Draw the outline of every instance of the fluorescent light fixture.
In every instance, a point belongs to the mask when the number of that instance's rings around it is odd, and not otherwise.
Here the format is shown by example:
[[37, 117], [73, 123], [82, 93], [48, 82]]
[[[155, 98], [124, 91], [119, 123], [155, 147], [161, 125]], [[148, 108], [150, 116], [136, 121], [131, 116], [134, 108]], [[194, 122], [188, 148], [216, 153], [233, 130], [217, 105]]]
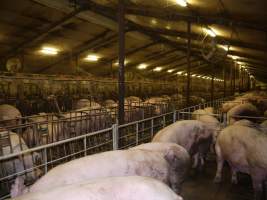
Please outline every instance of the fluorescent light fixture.
[[197, 74], [193, 74], [192, 77], [195, 77], [196, 75]]
[[139, 67], [136, 68], [141, 69], [146, 69], [148, 65], [143, 63], [137, 66]]
[[155, 25], [158, 23], [156, 19], [152, 19], [151, 22], [154, 26]]
[[171, 73], [175, 70], [174, 69], [170, 69], [166, 72]]
[[180, 71], [175, 74], [179, 75], [182, 75], [183, 71]]
[[162, 70], [162, 67], [157, 67], [153, 69], [153, 71], [157, 71], [158, 72]]
[[233, 60], [237, 60], [238, 58], [238, 57], [233, 55], [229, 55], [229, 58], [230, 56]]
[[46, 47], [41, 47], [43, 48], [39, 51], [43, 54], [48, 55], [57, 55], [59, 50], [57, 48], [45, 46]]
[[186, 7], [187, 5], [187, 1], [185, 0], [175, 0], [177, 4], [181, 6], [182, 7]]
[[199, 78], [201, 78], [201, 75], [196, 76]]
[[227, 51], [231, 48], [229, 46], [225, 45], [220, 45], [220, 47], [226, 51]]
[[210, 28], [208, 26], [206, 29], [206, 33], [212, 37], [216, 37], [216, 33], [214, 32], [215, 31]]
[[[124, 61], [124, 65], [127, 65], [129, 62], [129, 60], [125, 59]], [[119, 64], [118, 60], [117, 62], [114, 63], [115, 66], [118, 66]]]
[[88, 55], [84, 58], [87, 62], [88, 61], [95, 62], [99, 60], [100, 57], [98, 55], [92, 54], [90, 54]]

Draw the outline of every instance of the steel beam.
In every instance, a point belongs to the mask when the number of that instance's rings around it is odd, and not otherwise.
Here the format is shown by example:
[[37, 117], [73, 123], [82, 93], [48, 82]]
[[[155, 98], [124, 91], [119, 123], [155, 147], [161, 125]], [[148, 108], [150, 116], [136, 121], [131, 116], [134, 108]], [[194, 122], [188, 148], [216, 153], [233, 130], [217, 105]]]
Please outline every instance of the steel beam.
[[178, 12], [170, 11], [166, 12], [162, 12], [162, 10], [158, 9], [151, 9], [143, 7], [130, 5], [126, 9], [127, 14], [140, 15], [140, 16], [151, 17], [163, 20], [172, 21], [180, 21], [180, 20], [193, 23], [209, 25], [215, 24], [230, 27], [237, 27], [249, 29], [266, 32], [267, 28], [266, 24], [259, 24], [238, 20], [234, 20], [232, 19], [215, 16], [203, 16], [192, 14], [182, 14]]
[[124, 21], [125, 15], [125, 9], [124, 0], [119, 0], [118, 3], [118, 29], [119, 49], [119, 54], [118, 58], [119, 62], [118, 79], [118, 86], [119, 90], [118, 95], [119, 102], [118, 111], [118, 120], [119, 124], [123, 124], [124, 122], [124, 115], [125, 117], [124, 108], [125, 86], [125, 72], [124, 68], [125, 54], [125, 19]]
[[191, 59], [190, 61], [191, 53], [191, 37], [190, 39], [191, 31], [191, 24], [189, 21], [187, 24], [188, 41], [187, 42], [187, 82], [186, 99], [186, 103], [188, 107], [190, 103], [190, 93], [191, 87], [190, 89], [191, 85]]
[[86, 10], [86, 8], [82, 7], [80, 8], [75, 10], [68, 14], [58, 21], [54, 23], [53, 23], [45, 30], [41, 33], [35, 36], [35, 37], [25, 41], [20, 44], [8, 52], [4, 57], [8, 58], [9, 57], [13, 56], [30, 45], [31, 45], [40, 40], [49, 34], [49, 33], [57, 28], [63, 24], [67, 21], [74, 17], [81, 12]]

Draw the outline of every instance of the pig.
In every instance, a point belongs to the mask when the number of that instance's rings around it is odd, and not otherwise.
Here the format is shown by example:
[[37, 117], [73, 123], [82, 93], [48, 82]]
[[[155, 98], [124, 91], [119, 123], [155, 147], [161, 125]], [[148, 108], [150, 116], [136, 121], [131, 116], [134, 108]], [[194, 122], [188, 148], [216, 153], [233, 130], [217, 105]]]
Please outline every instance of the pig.
[[212, 141], [212, 132], [204, 123], [197, 120], [183, 120], [174, 123], [168, 126], [161, 130], [156, 134], [152, 140], [152, 142], [168, 142], [175, 143], [184, 147], [189, 153], [193, 157], [194, 161], [193, 167], [196, 168], [200, 162], [200, 167], [204, 167], [204, 160]]
[[72, 112], [67, 113], [60, 115], [60, 119], [64, 121], [64, 133], [68, 135], [70, 137], [85, 134], [91, 132], [89, 131], [94, 131], [106, 128], [106, 126], [111, 124], [112, 120], [110, 114], [106, 112], [100, 112], [97, 110], [92, 110], [85, 108], [83, 109], [79, 109]]
[[207, 115], [207, 112], [203, 109], [197, 109], [199, 110], [195, 110], [192, 114], [192, 119], [194, 120], [198, 120], [200, 116], [205, 115]]
[[87, 99], [81, 99], [79, 100], [78, 100], [75, 106], [75, 109], [81, 109], [85, 108], [96, 109], [100, 109], [101, 107], [101, 105], [93, 101], [91, 101]]
[[263, 194], [263, 190], [262, 185], [263, 181], [267, 179], [267, 135], [262, 133], [260, 130], [253, 128], [245, 126], [237, 125], [231, 125], [222, 130], [218, 137], [215, 148], [217, 157], [217, 170], [216, 175], [214, 181], [217, 183], [221, 182], [222, 176], [222, 172], [224, 161], [228, 162], [231, 168], [233, 173], [232, 180], [233, 184], [237, 182], [237, 178], [236, 173], [239, 172], [246, 173], [250, 175], [252, 179], [255, 196], [255, 200], [260, 200]]
[[[33, 193], [28, 193], [13, 199], [16, 200], [30, 200], [28, 199], [41, 200], [53, 199], [62, 200], [127, 200], [135, 200], [139, 199], [146, 200], [183, 200], [183, 198], [175, 193], [165, 184], [155, 179], [149, 177], [133, 176], [129, 176], [127, 177], [110, 177], [102, 178], [80, 182], [74, 184], [63, 186], [58, 187]], [[12, 196], [17, 196], [16, 186], [14, 186], [12, 192], [11, 191]], [[17, 179], [15, 184], [19, 184], [19, 180]]]
[[179, 185], [182, 185], [182, 183], [185, 179], [190, 165], [190, 156], [185, 148], [181, 146], [174, 143], [158, 143], [154, 142], [156, 143], [148, 143], [142, 144], [132, 148], [130, 149], [137, 149], [153, 151], [160, 152], [164, 154], [171, 150], [175, 150], [177, 154], [177, 159], [178, 159], [180, 163], [178, 164], [181, 166], [177, 166], [178, 172], [179, 172], [179, 176], [178, 180], [180, 181]]
[[[25, 156], [19, 156], [13, 159], [3, 160], [1, 162], [0, 178], [3, 178], [18, 173], [22, 173], [24, 178], [29, 181], [31, 181], [35, 180], [40, 176], [42, 172], [38, 168], [34, 170], [31, 170], [35, 165], [41, 158], [41, 156], [37, 153], [29, 154], [31, 153], [27, 154], [23, 155]], [[0, 145], [0, 152], [2, 152], [2, 156], [5, 156], [14, 153], [18, 153], [24, 150], [27, 150], [28, 148], [23, 139], [24, 138], [20, 138], [18, 134], [10, 131], [4, 130], [3, 129], [0, 133], [1, 142]], [[24, 170], [29, 170], [28, 172], [24, 172]]]
[[208, 114], [214, 114], [214, 108], [212, 107], [207, 107], [203, 109], [205, 110], [204, 111]]
[[216, 140], [220, 131], [221, 131], [223, 125], [220, 123], [218, 119], [213, 116], [209, 115], [202, 115], [198, 117], [198, 120], [204, 123], [208, 129], [212, 132], [213, 144], [214, 146], [216, 141]]
[[126, 97], [124, 101], [124, 104], [127, 106], [139, 106], [142, 101], [139, 97], [131, 96], [127, 97]]
[[232, 125], [238, 125], [251, 127], [255, 127], [257, 125], [255, 123], [251, 121], [246, 119], [242, 119], [242, 120], [237, 121]]
[[0, 106], [0, 125], [1, 127], [8, 126], [13, 126], [21, 124], [21, 119], [20, 119], [22, 116], [20, 112], [16, 107], [7, 104], [3, 104], [1, 105]]
[[181, 187], [179, 179], [180, 157], [180, 153], [173, 148], [168, 151], [163, 153], [136, 149], [128, 150], [122, 150], [110, 151], [96, 154], [77, 159], [64, 164], [59, 165], [51, 170], [31, 186], [29, 188], [25, 188], [22, 192], [24, 193], [29, 192], [35, 192], [70, 184], [75, 184], [82, 181], [98, 178], [120, 176], [145, 176], [157, 179], [167, 184], [177, 193], [179, 193]]
[[61, 124], [58, 121], [58, 117], [53, 115], [49, 115], [45, 113], [40, 113], [37, 115], [33, 116], [30, 118], [28, 118], [28, 122], [33, 124], [29, 126], [28, 126], [24, 132], [23, 133], [23, 137], [26, 143], [29, 147], [33, 147], [50, 143], [65, 139], [66, 135], [64, 135]]
[[119, 105], [113, 100], [109, 99], [104, 101], [104, 106], [107, 108], [115, 108]]
[[145, 102], [145, 104], [152, 104], [155, 108], [155, 115], [159, 115], [165, 112], [167, 109], [168, 104], [167, 103], [165, 99], [161, 97], [154, 97], [147, 99]]
[[[238, 120], [242, 119], [246, 119], [245, 115], [246, 116], [251, 117], [257, 117], [259, 116], [259, 112], [257, 108], [253, 105], [250, 103], [246, 103], [244, 104], [238, 105], [230, 109], [227, 113], [227, 120], [228, 120], [230, 125], [231, 125]], [[243, 117], [237, 117], [239, 116], [245, 116]], [[251, 119], [252, 121], [254, 120], [252, 119]]]

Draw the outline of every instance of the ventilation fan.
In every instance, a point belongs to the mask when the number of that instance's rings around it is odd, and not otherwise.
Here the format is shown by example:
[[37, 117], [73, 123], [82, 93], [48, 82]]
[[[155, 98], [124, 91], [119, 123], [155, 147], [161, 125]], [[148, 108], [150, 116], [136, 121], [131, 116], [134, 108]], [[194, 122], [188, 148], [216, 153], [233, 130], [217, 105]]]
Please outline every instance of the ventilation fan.
[[213, 38], [210, 34], [206, 33], [202, 32], [204, 33], [200, 36], [200, 38], [201, 54], [203, 58], [209, 62], [214, 63], [216, 63], [225, 59], [227, 55], [229, 47], [229, 44], [225, 41], [221, 41], [220, 39], [220, 44], [218, 44], [215, 33], [213, 32], [214, 33]]
[[7, 71], [14, 73], [15, 73], [19, 72], [22, 68], [22, 66], [21, 62], [19, 58], [12, 58], [8, 59], [8, 60], [6, 64], [6, 67]]

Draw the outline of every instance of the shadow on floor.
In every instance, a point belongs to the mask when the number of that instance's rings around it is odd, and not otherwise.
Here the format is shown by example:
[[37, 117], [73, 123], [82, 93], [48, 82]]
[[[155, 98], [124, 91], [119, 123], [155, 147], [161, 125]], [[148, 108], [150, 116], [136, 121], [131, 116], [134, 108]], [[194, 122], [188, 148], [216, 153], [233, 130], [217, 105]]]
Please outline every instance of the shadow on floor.
[[248, 175], [239, 174], [238, 177], [239, 182], [236, 186], [231, 184], [230, 171], [226, 165], [224, 168], [223, 176], [223, 180], [221, 184], [214, 184], [213, 179], [215, 175], [216, 169], [216, 165], [215, 161], [207, 161], [205, 170], [201, 174], [193, 175], [189, 176], [189, 177], [186, 181], [183, 186], [182, 197], [183, 195], [184, 200], [253, 200], [253, 191], [250, 178]]

